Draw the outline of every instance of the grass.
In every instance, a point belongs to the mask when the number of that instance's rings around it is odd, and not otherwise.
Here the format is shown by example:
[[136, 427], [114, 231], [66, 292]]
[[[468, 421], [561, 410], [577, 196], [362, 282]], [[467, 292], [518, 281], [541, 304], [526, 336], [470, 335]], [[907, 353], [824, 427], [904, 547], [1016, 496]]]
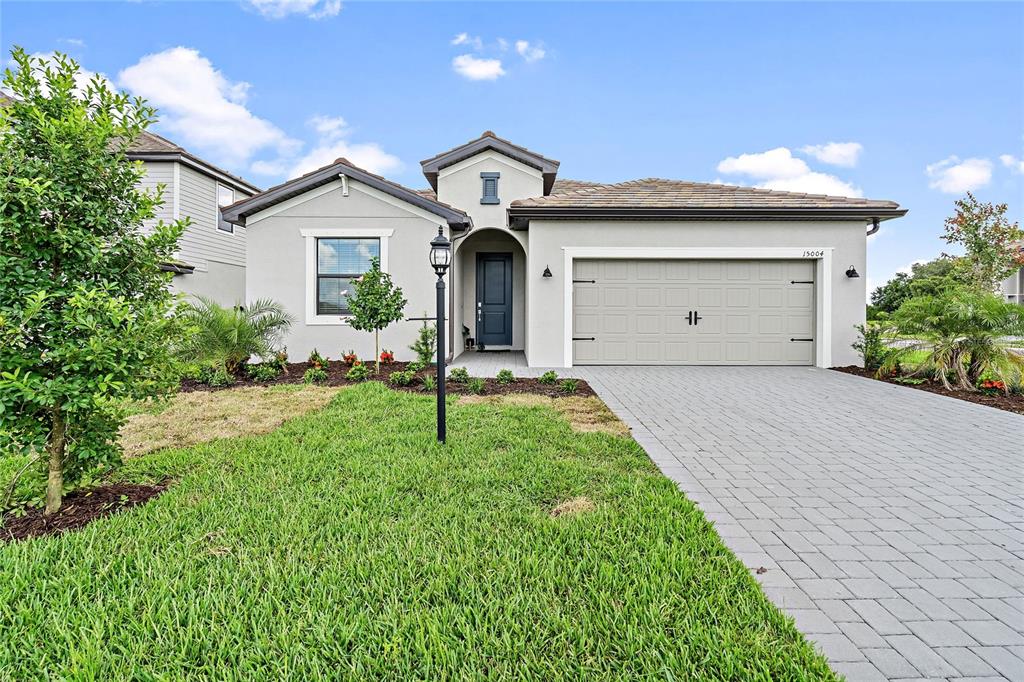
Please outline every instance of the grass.
[[173, 474], [179, 481], [165, 495], [142, 507], [92, 524], [80, 532], [0, 546], [0, 679], [366, 679], [500, 679], [835, 680], [825, 662], [765, 598], [747, 569], [730, 554], [698, 510], [656, 469], [634, 441], [602, 433], [578, 433], [550, 405], [450, 404], [448, 446], [433, 443], [433, 397], [396, 392], [374, 382], [340, 391], [325, 409], [298, 417], [269, 434], [212, 441], [182, 449], [166, 449], [129, 460], [119, 476], [138, 482]]

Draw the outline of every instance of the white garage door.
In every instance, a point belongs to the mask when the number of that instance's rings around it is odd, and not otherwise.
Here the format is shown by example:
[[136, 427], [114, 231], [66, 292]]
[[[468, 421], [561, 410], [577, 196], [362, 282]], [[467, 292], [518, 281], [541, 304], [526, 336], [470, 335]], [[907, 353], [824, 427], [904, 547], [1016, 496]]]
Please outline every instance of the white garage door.
[[573, 364], [640, 364], [813, 365], [814, 361], [814, 261], [810, 260], [575, 260], [573, 271]]

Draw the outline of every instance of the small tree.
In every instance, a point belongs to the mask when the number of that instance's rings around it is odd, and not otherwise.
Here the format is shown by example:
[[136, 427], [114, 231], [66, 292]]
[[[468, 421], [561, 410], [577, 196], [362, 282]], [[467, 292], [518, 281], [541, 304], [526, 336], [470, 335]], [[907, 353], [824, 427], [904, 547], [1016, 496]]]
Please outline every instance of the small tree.
[[394, 322], [401, 320], [406, 302], [401, 289], [393, 285], [390, 275], [380, 270], [379, 259], [373, 257], [370, 269], [354, 282], [354, 290], [348, 299], [348, 305], [351, 312], [350, 326], [355, 329], [365, 331], [373, 331], [375, 335], [375, 371], [379, 373], [380, 357], [379, 332]]
[[956, 273], [959, 279], [968, 285], [989, 292], [994, 291], [1002, 281], [1024, 264], [1024, 255], [1019, 244], [1024, 238], [1024, 233], [1017, 223], [1010, 223], [1006, 218], [1007, 204], [980, 203], [970, 192], [966, 197], [955, 202], [956, 214], [945, 221], [945, 231], [943, 238], [948, 244], [960, 244], [966, 251], [965, 257], [957, 261]]
[[139, 99], [112, 92], [103, 79], [95, 77], [83, 91], [76, 87], [77, 63], [59, 54], [50, 64], [13, 50], [17, 71], [5, 70], [3, 83], [15, 96], [0, 112], [0, 379], [0, 450], [46, 460], [45, 513], [59, 510], [64, 490], [88, 471], [117, 463], [119, 453], [116, 436], [123, 419], [119, 406], [127, 400], [163, 395], [175, 384], [170, 350], [175, 322], [169, 314], [174, 300], [167, 287], [170, 276], [159, 267], [173, 257], [184, 223], [158, 224], [144, 234], [143, 221], [153, 218], [161, 197], [138, 188], [145, 169], [125, 158], [124, 149], [152, 122], [155, 111]]
[[437, 337], [437, 329], [436, 324], [429, 324], [425, 320], [419, 331], [417, 339], [409, 348], [417, 355], [417, 361], [424, 367], [428, 366], [434, 362]]

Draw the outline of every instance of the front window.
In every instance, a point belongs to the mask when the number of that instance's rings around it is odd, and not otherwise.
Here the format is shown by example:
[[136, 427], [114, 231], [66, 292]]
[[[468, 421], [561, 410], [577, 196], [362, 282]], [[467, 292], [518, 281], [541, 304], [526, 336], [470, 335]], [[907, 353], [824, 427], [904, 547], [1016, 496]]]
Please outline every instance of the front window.
[[227, 206], [235, 202], [235, 194], [232, 188], [217, 183], [218, 229], [226, 232], [233, 233], [234, 227], [232, 224], [224, 220], [220, 211], [220, 208]]
[[317, 303], [316, 314], [321, 315], [344, 315], [349, 313], [347, 299], [352, 290], [352, 281], [369, 270], [371, 258], [380, 258], [380, 238], [318, 238], [316, 243], [317, 251]]

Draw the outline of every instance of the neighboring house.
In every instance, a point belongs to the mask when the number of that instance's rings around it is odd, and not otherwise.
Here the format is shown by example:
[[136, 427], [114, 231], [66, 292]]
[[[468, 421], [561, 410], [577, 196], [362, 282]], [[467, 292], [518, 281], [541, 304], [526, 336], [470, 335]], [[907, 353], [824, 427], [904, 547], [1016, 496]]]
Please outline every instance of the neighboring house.
[[179, 249], [176, 262], [167, 264], [166, 268], [174, 273], [171, 289], [188, 295], [209, 297], [223, 305], [234, 305], [245, 301], [246, 279], [245, 275], [246, 241], [245, 228], [222, 220], [221, 208], [258, 193], [259, 188], [203, 160], [165, 138], [150, 132], [143, 132], [126, 153], [129, 159], [143, 161], [147, 172], [142, 186], [154, 191], [159, 184], [164, 185], [162, 206], [158, 209], [156, 220], [168, 221], [189, 218], [190, 222], [179, 241]]
[[[857, 363], [854, 326], [865, 321], [866, 237], [881, 221], [906, 214], [895, 202], [813, 195], [661, 179], [602, 184], [557, 179], [559, 163], [487, 132], [477, 139], [421, 162], [431, 190], [411, 190], [341, 160], [227, 207], [224, 219], [247, 230], [247, 299], [271, 296], [297, 317], [286, 341], [293, 358], [302, 358], [315, 347], [333, 358], [351, 348], [367, 359], [373, 352], [373, 335], [347, 327], [346, 294], [375, 255], [406, 294], [408, 316], [433, 315], [435, 277], [427, 261], [429, 242], [440, 226], [453, 242], [453, 265], [449, 272], [449, 355], [459, 355], [469, 347], [524, 350], [530, 366], [567, 367], [586, 364], [774, 364], [833, 366]], [[405, 359], [420, 322], [402, 321], [382, 332], [383, 345]]]
[[[154, 192], [159, 184], [164, 185], [163, 202], [150, 226], [158, 220], [170, 221], [188, 217], [190, 222], [179, 242], [180, 248], [176, 262], [166, 264], [165, 268], [173, 273], [172, 290], [186, 294], [206, 296], [223, 305], [233, 305], [245, 301], [245, 230], [223, 220], [219, 208], [259, 193], [258, 187], [203, 160], [165, 138], [150, 132], [143, 132], [129, 148], [127, 155], [129, 159], [143, 161], [147, 173], [141, 186]], [[9, 95], [0, 91], [0, 107], [7, 106], [14, 100]]]
[[[1019, 304], [1024, 305], [1024, 267], [1022, 267], [1001, 283], [1001, 291], [1008, 301]], [[1017, 245], [1021, 253], [1024, 254], [1024, 242]]]

